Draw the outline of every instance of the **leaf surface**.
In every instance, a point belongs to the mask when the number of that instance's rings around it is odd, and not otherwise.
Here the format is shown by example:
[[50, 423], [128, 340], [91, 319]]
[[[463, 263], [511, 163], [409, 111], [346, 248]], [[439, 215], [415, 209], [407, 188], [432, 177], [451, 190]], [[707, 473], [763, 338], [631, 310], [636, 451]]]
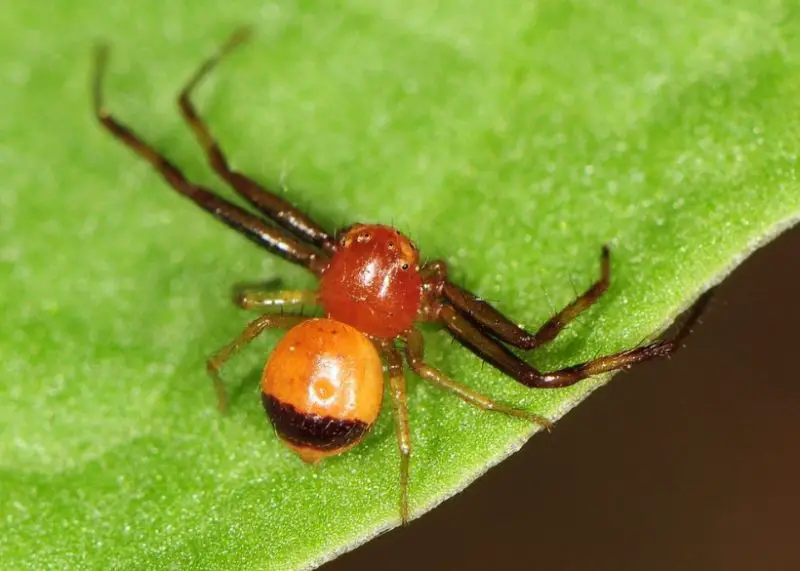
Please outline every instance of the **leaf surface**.
[[[256, 393], [260, 368], [279, 334], [266, 334], [224, 372], [233, 397], [230, 416], [220, 417], [204, 367], [204, 357], [236, 335], [250, 317], [228, 302], [231, 283], [277, 279], [287, 288], [314, 287], [306, 272], [263, 253], [174, 194], [154, 172], [100, 130], [90, 116], [87, 74], [93, 40], [105, 38], [114, 46], [106, 91], [110, 107], [198, 181], [231, 196], [212, 174], [174, 106], [175, 93], [201, 59], [240, 23], [254, 23], [259, 35], [224, 63], [195, 100], [236, 167], [267, 183], [332, 229], [357, 221], [395, 224], [417, 241], [426, 257], [448, 259], [454, 281], [481, 294], [524, 325], [535, 328], [597, 278], [601, 244], [613, 247], [613, 285], [605, 297], [551, 345], [529, 358], [542, 369], [560, 367], [634, 345], [664, 329], [683, 308], [759, 246], [799, 218], [800, 196], [795, 169], [800, 140], [800, 28], [787, 3], [750, 1], [562, 2], [393, 1], [196, 3], [78, 0], [49, 8], [18, 2], [5, 9], [0, 40], [0, 165], [0, 287], [0, 560], [13, 569], [205, 568], [307, 569], [397, 524], [398, 459], [388, 406], [368, 440], [351, 452], [310, 469], [280, 445], [267, 424]], [[411, 505], [416, 516], [450, 496], [517, 448], [532, 434], [530, 424], [476, 410], [410, 376], [412, 439]], [[453, 377], [499, 399], [557, 419], [605, 381], [599, 378], [559, 391], [529, 391], [484, 364], [436, 329], [425, 329], [428, 359]]]

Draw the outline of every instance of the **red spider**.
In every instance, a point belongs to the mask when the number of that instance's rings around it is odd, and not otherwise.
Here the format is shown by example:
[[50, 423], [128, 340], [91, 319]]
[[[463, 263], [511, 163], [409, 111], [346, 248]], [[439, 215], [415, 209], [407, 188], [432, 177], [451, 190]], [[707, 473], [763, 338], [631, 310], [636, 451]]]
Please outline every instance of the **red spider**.
[[318, 305], [326, 317], [313, 318], [291, 313], [265, 314], [254, 319], [235, 340], [214, 354], [206, 363], [217, 393], [220, 410], [226, 409], [226, 391], [217, 371], [232, 355], [268, 328], [290, 329], [269, 358], [261, 383], [263, 405], [280, 439], [310, 463], [342, 452], [362, 441], [377, 418], [383, 395], [383, 363], [387, 367], [400, 454], [400, 513], [403, 523], [408, 520], [407, 484], [411, 446], [407, 410], [403, 355], [414, 374], [479, 408], [519, 417], [549, 428], [550, 421], [525, 410], [501, 404], [454, 381], [423, 361], [423, 338], [414, 326], [418, 322], [437, 322], [472, 352], [528, 388], [562, 388], [588, 377], [674, 353], [709, 299], [707, 293], [696, 304], [675, 337], [546, 373], [538, 370], [517, 356], [508, 346], [528, 351], [553, 340], [567, 324], [596, 301], [610, 285], [609, 249], [602, 248], [600, 280], [532, 334], [524, 330], [483, 300], [449, 281], [445, 261], [420, 262], [416, 245], [393, 227], [356, 223], [334, 237], [293, 205], [231, 168], [188, 97], [194, 88], [225, 54], [244, 39], [245, 33], [237, 32], [199, 68], [181, 92], [178, 100], [181, 112], [201, 144], [214, 171], [262, 215], [254, 214], [187, 180], [176, 166], [112, 116], [102, 104], [101, 84], [106, 58], [105, 50], [98, 50], [93, 92], [95, 116], [106, 129], [152, 165], [176, 191], [264, 249], [311, 271], [320, 280], [317, 291], [238, 291], [236, 301], [241, 308], [257, 310]]

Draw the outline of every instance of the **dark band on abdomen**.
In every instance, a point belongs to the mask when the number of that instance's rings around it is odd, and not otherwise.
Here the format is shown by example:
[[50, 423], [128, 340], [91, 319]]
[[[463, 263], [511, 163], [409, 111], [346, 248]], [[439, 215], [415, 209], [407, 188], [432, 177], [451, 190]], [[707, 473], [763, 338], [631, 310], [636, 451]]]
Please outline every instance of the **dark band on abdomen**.
[[363, 437], [369, 428], [368, 424], [362, 421], [336, 418], [300, 412], [294, 407], [262, 392], [262, 402], [265, 410], [274, 427], [281, 437], [292, 444], [324, 451], [336, 450], [357, 442]]

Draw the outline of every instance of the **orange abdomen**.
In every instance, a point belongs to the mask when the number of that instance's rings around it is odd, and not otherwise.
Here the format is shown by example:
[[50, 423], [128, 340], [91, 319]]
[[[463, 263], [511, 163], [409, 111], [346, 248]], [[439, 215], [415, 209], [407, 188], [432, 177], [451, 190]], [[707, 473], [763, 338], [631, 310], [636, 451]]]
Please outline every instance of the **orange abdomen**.
[[279, 343], [268, 360], [261, 382], [262, 400], [266, 411], [281, 440], [307, 461], [314, 462], [323, 457], [343, 452], [363, 439], [379, 415], [383, 393], [383, 372], [381, 359], [371, 341], [353, 327], [331, 319], [311, 319], [292, 328]]

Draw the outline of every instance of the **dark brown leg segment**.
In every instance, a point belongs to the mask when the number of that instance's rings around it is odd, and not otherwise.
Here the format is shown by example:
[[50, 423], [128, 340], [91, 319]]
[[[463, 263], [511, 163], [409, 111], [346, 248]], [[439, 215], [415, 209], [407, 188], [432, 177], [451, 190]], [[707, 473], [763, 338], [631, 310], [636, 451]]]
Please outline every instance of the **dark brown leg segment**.
[[551, 372], [541, 372], [522, 360], [503, 345], [487, 335], [452, 307], [445, 305], [440, 309], [440, 318], [452, 335], [464, 345], [480, 357], [524, 385], [535, 388], [557, 388], [571, 385], [580, 380], [606, 372], [627, 368], [635, 364], [652, 359], [669, 356], [679, 348], [706, 306], [711, 296], [711, 291], [703, 294], [692, 307], [685, 321], [673, 338], [599, 358]]
[[408, 501], [409, 465], [411, 453], [411, 442], [407, 403], [406, 379], [401, 355], [395, 347], [388, 347], [383, 350], [388, 366], [389, 378], [398, 447], [400, 455], [400, 512], [402, 523], [406, 524], [409, 518]]
[[188, 198], [203, 209], [265, 249], [287, 260], [303, 266], [319, 276], [326, 264], [325, 257], [312, 248], [296, 240], [282, 230], [271, 226], [256, 216], [214, 194], [209, 190], [188, 181], [175, 165], [139, 137], [129, 128], [115, 119], [104, 106], [101, 87], [107, 58], [107, 50], [101, 46], [96, 53], [96, 65], [93, 85], [94, 113], [102, 125], [113, 135], [140, 156], [150, 163], [178, 193]]
[[420, 377], [434, 385], [451, 392], [469, 404], [484, 410], [499, 412], [503, 414], [531, 421], [545, 428], [549, 428], [553, 425], [548, 419], [521, 409], [495, 402], [488, 397], [461, 384], [451, 379], [438, 370], [424, 363], [424, 344], [422, 336], [417, 330], [411, 330], [406, 337], [406, 357], [412, 370]]
[[564, 328], [571, 321], [597, 301], [608, 288], [610, 281], [610, 251], [605, 245], [602, 250], [601, 263], [601, 277], [587, 290], [538, 329], [535, 333], [531, 333], [513, 322], [486, 301], [480, 299], [470, 292], [457, 286], [446, 279], [446, 271], [441, 261], [434, 270], [434, 275], [438, 274], [443, 280], [440, 293], [454, 308], [478, 325], [480, 329], [504, 342], [524, 350], [530, 350], [552, 341]]
[[222, 379], [219, 373], [219, 369], [235, 354], [267, 329], [288, 329], [310, 318], [307, 317], [292, 315], [262, 315], [250, 322], [239, 336], [213, 354], [207, 361], [207, 370], [212, 380], [218, 399], [219, 411], [224, 412], [227, 407], [227, 393]]
[[190, 79], [179, 95], [178, 103], [183, 116], [190, 126], [203, 148], [212, 167], [232, 188], [266, 216], [298, 237], [330, 252], [334, 250], [334, 243], [329, 235], [303, 212], [282, 198], [268, 191], [250, 178], [230, 168], [219, 146], [213, 138], [208, 128], [197, 112], [190, 98], [192, 92], [195, 88], [218, 63], [224, 56], [249, 37], [249, 29], [243, 28], [234, 33], [219, 49], [216, 53], [204, 62]]

